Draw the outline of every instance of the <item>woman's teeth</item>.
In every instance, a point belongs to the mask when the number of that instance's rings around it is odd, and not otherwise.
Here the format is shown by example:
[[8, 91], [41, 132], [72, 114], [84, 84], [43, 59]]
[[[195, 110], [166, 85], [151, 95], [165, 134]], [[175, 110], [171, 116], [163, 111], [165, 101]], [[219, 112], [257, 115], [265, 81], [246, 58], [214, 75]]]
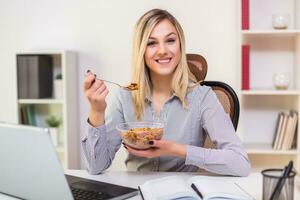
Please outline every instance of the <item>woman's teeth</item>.
[[156, 61], [161, 64], [169, 63], [171, 59], [170, 58], [168, 59], [162, 59]]

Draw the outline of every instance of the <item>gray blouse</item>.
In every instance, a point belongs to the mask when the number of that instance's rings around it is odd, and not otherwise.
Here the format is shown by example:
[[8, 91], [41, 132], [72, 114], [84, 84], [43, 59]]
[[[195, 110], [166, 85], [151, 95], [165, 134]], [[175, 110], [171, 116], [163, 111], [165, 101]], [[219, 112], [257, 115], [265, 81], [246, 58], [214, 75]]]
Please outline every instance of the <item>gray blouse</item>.
[[[146, 106], [142, 121], [164, 121], [165, 125], [163, 139], [171, 140], [175, 142], [187, 145], [187, 154], [185, 159], [173, 156], [163, 156], [155, 158], [151, 158], [137, 157], [129, 153], [125, 162], [128, 170], [135, 171], [172, 171], [193, 172], [197, 171], [201, 168], [211, 172], [225, 175], [246, 176], [250, 173], [250, 164], [246, 153], [240, 140], [236, 134], [229, 115], [225, 112], [216, 95], [210, 87], [204, 86], [197, 86], [187, 94], [187, 98], [188, 108], [183, 108], [177, 96], [173, 95], [164, 105], [159, 116], [156, 115], [153, 108], [151, 98], [146, 98]], [[97, 127], [92, 127], [88, 122], [88, 132], [82, 141], [83, 150], [86, 160], [88, 169], [91, 174], [97, 174], [108, 168], [111, 164], [117, 151], [120, 147], [122, 142], [118, 132], [115, 127], [120, 123], [136, 121], [130, 91], [119, 90], [107, 110], [105, 121], [105, 125]], [[204, 137], [203, 129], [208, 133], [212, 141], [217, 145], [217, 149], [207, 149], [202, 147], [204, 142]]]

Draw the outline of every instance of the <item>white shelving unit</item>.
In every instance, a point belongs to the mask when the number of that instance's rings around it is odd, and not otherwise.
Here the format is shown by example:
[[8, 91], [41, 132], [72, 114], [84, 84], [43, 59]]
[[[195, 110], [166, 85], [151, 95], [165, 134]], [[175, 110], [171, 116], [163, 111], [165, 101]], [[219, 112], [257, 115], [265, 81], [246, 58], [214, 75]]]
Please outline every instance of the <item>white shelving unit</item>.
[[[296, 168], [300, 170], [300, 141], [299, 128], [297, 131], [298, 138], [296, 149], [286, 150], [273, 150], [272, 143], [274, 138], [278, 113], [292, 109], [297, 110], [300, 114], [300, 100], [299, 96], [300, 92], [300, 0], [249, 0], [249, 30], [242, 30], [241, 25], [242, 19], [241, 0], [239, 0], [239, 24], [238, 28], [239, 32], [239, 50], [244, 43], [250, 45], [250, 90], [241, 90], [241, 85], [239, 85], [240, 90], [238, 92], [241, 107], [238, 133], [242, 139], [251, 161], [253, 170], [259, 170], [269, 168], [282, 167], [287, 164], [289, 160], [294, 160]], [[290, 75], [290, 84], [288, 90], [275, 90], [273, 83], [273, 75], [276, 73], [283, 73], [287, 71]], [[280, 13], [290, 15], [289, 25], [287, 29], [281, 30], [275, 30], [272, 26], [272, 14], [277, 14]], [[241, 71], [241, 64], [239, 68], [239, 83], [241, 84], [242, 80]], [[241, 63], [242, 54], [241, 49], [238, 58], [238, 63]]]
[[61, 99], [18, 99], [18, 103], [21, 104], [62, 104], [65, 102]]
[[239, 92], [241, 93], [239, 94], [244, 95], [277, 95], [281, 96], [282, 95], [297, 96], [299, 95], [299, 91], [297, 90], [243, 90]]
[[52, 57], [53, 67], [53, 79], [59, 72], [62, 76], [62, 98], [57, 99], [53, 97], [51, 98], [27, 99], [17, 99], [18, 115], [19, 123], [21, 123], [21, 113], [20, 108], [23, 106], [33, 106], [34, 110], [33, 115], [36, 121], [36, 125], [42, 127], [47, 127], [45, 121], [50, 115], [59, 116], [62, 122], [59, 128], [58, 141], [58, 145], [56, 146], [56, 150], [62, 164], [65, 169], [80, 169], [79, 136], [77, 124], [77, 95], [76, 73], [77, 69], [76, 62], [76, 54], [73, 52], [61, 50], [46, 51], [42, 50], [43, 51], [21, 51], [16, 54], [16, 60], [18, 56], [47, 55]]
[[270, 155], [297, 155], [297, 150], [274, 150], [270, 144], [268, 143], [256, 143], [250, 144], [252, 143], [248, 143], [244, 145], [247, 150], [247, 153], [249, 154], [253, 154]]
[[287, 30], [242, 30], [243, 37], [244, 36], [262, 36], [260, 35], [267, 36], [295, 36], [299, 34], [300, 34], [300, 30], [291, 30], [285, 29]]

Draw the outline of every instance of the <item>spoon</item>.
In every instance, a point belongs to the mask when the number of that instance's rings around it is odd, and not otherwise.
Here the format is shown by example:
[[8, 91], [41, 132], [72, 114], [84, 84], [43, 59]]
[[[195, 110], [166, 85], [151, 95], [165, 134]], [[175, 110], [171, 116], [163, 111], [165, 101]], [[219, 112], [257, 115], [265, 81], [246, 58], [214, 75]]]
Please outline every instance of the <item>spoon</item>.
[[[123, 89], [131, 91], [138, 90], [138, 84], [136, 83], [131, 83], [131, 84], [127, 86], [123, 86], [115, 82], [102, 79], [97, 78], [95, 79], [99, 80], [113, 84], [118, 86]], [[96, 78], [96, 76], [98, 75], [94, 74]], [[88, 74], [84, 75], [87, 76], [87, 75]], [[88, 71], [89, 73], [89, 70]]]
[[[127, 86], [123, 86], [115, 82], [102, 79], [97, 78], [95, 79], [99, 80], [113, 84], [117, 85], [118, 86], [123, 89], [131, 91], [138, 90], [138, 88], [139, 88], [137, 83], [131, 83], [131, 84]], [[202, 80], [198, 81], [191, 86], [188, 87], [192, 88], [203, 82], [205, 80]], [[96, 77], [96, 74], [95, 75]]]
[[138, 90], [138, 84], [136, 83], [131, 83], [131, 84], [127, 86], [123, 86], [115, 82], [110, 81], [102, 79], [97, 78], [95, 79], [99, 80], [113, 84], [114, 84], [118, 86], [123, 89], [131, 91]]

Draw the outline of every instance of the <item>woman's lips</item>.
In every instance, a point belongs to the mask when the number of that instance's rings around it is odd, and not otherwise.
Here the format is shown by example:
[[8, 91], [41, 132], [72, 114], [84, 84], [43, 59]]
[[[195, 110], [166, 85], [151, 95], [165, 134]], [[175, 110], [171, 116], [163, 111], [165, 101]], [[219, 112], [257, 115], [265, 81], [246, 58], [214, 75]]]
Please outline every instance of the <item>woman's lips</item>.
[[171, 58], [168, 58], [164, 59], [157, 59], [156, 62], [158, 62], [160, 64], [169, 64], [171, 60]]

